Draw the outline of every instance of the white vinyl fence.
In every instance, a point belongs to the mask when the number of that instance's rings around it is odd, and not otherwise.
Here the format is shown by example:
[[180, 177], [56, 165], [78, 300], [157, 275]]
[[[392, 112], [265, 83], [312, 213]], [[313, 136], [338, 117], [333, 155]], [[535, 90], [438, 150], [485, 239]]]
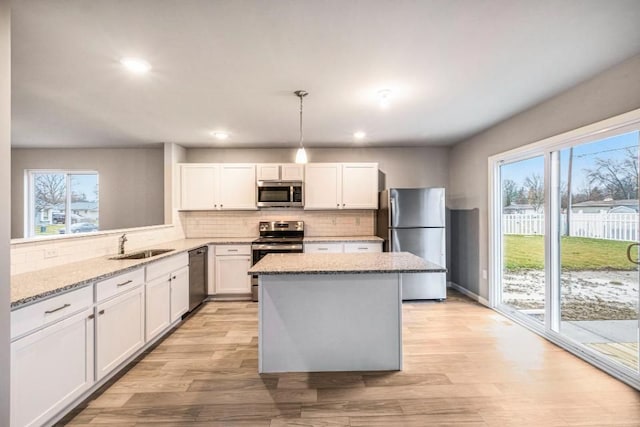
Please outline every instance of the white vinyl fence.
[[[638, 241], [638, 213], [573, 213], [570, 217], [571, 221], [570, 232], [571, 236], [623, 241]], [[502, 230], [504, 234], [533, 235], [544, 235], [544, 214], [503, 214]], [[561, 214], [562, 234], [566, 233], [566, 214]]]

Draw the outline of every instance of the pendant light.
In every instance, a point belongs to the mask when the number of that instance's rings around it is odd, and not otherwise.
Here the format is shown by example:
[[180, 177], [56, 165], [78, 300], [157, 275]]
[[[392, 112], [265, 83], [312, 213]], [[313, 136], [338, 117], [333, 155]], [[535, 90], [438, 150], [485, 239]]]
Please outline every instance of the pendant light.
[[295, 163], [302, 164], [307, 164], [307, 155], [305, 149], [303, 145], [303, 98], [308, 95], [308, 92], [303, 90], [298, 90], [293, 93], [300, 98], [300, 132], [299, 147], [296, 154]]

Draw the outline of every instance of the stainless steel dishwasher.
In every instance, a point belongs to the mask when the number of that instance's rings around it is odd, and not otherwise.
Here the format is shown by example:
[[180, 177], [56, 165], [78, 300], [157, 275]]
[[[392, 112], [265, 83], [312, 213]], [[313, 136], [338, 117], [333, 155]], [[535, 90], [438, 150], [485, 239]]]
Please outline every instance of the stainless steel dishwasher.
[[207, 254], [208, 248], [206, 246], [190, 251], [189, 252], [189, 311], [192, 310], [203, 302], [207, 295]]

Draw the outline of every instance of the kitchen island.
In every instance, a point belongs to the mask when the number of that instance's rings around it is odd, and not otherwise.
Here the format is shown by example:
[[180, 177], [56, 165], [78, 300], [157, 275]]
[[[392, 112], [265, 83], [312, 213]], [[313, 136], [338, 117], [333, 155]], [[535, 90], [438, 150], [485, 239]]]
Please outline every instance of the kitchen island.
[[259, 372], [371, 371], [376, 370], [402, 370], [402, 278], [404, 274], [447, 271], [441, 267], [409, 253], [310, 254], [269, 254], [250, 269], [249, 274], [259, 275]]

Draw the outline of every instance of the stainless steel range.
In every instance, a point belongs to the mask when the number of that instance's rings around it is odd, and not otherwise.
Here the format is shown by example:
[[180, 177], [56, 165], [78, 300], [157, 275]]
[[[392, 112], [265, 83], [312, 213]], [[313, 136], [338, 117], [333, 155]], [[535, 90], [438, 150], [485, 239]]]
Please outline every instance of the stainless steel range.
[[[259, 222], [259, 235], [261, 236], [252, 243], [252, 265], [256, 264], [258, 261], [268, 254], [273, 253], [303, 253], [304, 221], [274, 221], [272, 222]], [[254, 275], [251, 280], [252, 286], [252, 301], [258, 301], [258, 276]]]

